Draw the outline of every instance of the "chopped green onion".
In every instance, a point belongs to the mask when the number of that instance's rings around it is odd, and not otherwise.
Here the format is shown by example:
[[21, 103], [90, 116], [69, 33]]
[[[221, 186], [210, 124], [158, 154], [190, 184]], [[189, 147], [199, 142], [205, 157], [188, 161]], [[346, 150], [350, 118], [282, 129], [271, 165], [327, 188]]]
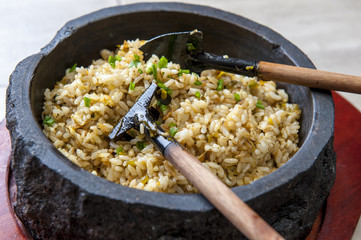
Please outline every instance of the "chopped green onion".
[[152, 73], [155, 79], [157, 80], [157, 67], [154, 63], [152, 66]]
[[259, 84], [255, 81], [252, 81], [251, 84], [250, 82], [248, 86], [253, 89], [254, 87], [255, 89], [258, 85]]
[[129, 90], [134, 90], [135, 88], [135, 82], [130, 82], [129, 86]]
[[219, 91], [223, 90], [223, 79], [219, 79], [217, 82], [217, 91]]
[[199, 100], [201, 97], [201, 93], [198, 91], [196, 91], [195, 95]]
[[43, 122], [45, 124], [51, 127], [55, 122], [55, 121], [52, 117], [48, 116], [45, 116]]
[[198, 86], [202, 85], [202, 82], [197, 79], [194, 83], [194, 85], [198, 85]]
[[77, 67], [77, 63], [76, 63], [69, 69], [69, 73], [71, 73], [71, 72], [75, 71], [76, 67]]
[[163, 56], [162, 56], [159, 61], [158, 64], [159, 68], [161, 69], [167, 67], [168, 61], [168, 59]]
[[167, 87], [163, 84], [165, 83], [159, 82], [157, 84], [159, 87], [164, 89], [165, 88]]
[[188, 43], [186, 44], [187, 46], [188, 51], [191, 51], [196, 49], [192, 43]]
[[113, 70], [115, 67], [115, 62], [116, 60], [114, 56], [110, 55], [108, 59], [108, 63], [112, 66]]
[[146, 143], [143, 141], [139, 141], [136, 143], [136, 147], [140, 150], [142, 150], [146, 147]]
[[122, 146], [118, 146], [120, 147], [116, 149], [116, 152], [119, 156], [119, 154], [123, 153], [123, 147]]
[[160, 109], [163, 113], [167, 110], [168, 106], [167, 105], [163, 105], [163, 103], [160, 107]]
[[139, 68], [138, 71], [141, 75], [143, 73], [142, 69]]
[[264, 109], [265, 107], [262, 103], [262, 101], [258, 100], [256, 104], [256, 107], [259, 108]]
[[138, 55], [134, 55], [134, 57], [130, 64], [129, 63], [129, 68], [133, 67], [133, 66], [137, 67], [140, 62], [140, 57]]
[[168, 95], [172, 95], [172, 90], [165, 86], [164, 83], [160, 82], [157, 83], [157, 84], [160, 88], [165, 90], [166, 91]]
[[178, 73], [178, 76], [180, 76], [185, 73], [185, 74], [189, 74], [190, 72], [190, 70], [186, 69], [180, 69]]
[[169, 127], [175, 127], [176, 125], [176, 123], [172, 122], [169, 124]]
[[146, 69], [146, 73], [151, 74], [152, 73], [152, 69], [153, 63], [151, 62], [147, 62]]
[[86, 107], [90, 107], [90, 105], [91, 99], [87, 97], [84, 97], [84, 103]]
[[235, 93], [234, 96], [234, 98], [237, 102], [240, 101], [240, 97], [238, 93]]
[[118, 55], [115, 55], [115, 60], [120, 62], [122, 59], [122, 57]]
[[179, 129], [175, 127], [171, 127], [173, 128], [170, 128], [169, 132], [172, 137], [174, 137], [178, 130]]

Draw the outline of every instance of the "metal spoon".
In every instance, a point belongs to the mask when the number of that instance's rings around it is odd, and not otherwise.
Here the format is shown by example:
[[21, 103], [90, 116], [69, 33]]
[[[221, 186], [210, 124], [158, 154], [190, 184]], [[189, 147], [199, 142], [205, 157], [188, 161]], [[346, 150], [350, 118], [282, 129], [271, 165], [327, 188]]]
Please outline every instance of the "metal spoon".
[[269, 80], [307, 86], [309, 87], [350, 92], [361, 93], [361, 77], [329, 72], [306, 68], [292, 66], [262, 61], [251, 61], [242, 59], [228, 58], [210, 53], [203, 52], [203, 34], [199, 31], [193, 31], [191, 32], [182, 32], [170, 33], [158, 36], [146, 42], [140, 49], [144, 54], [144, 60], [146, 61], [154, 54], [160, 57], [164, 56], [172, 62], [180, 64], [182, 68], [190, 69], [193, 72], [199, 73], [204, 70], [209, 69], [215, 69], [250, 76], [256, 76], [264, 80]]

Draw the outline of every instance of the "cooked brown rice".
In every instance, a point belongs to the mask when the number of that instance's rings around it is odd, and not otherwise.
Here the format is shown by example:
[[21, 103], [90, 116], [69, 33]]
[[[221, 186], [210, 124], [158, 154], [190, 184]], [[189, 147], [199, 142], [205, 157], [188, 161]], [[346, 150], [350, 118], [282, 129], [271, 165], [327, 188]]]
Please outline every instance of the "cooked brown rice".
[[[201, 76], [184, 73], [179, 75], [180, 65], [169, 62], [166, 68], [157, 68], [157, 78], [172, 90], [172, 101], [160, 118], [161, 126], [166, 132], [173, 128], [173, 133], [177, 130], [174, 138], [199, 159], [205, 167], [209, 169], [230, 187], [247, 184], [270, 173], [284, 164], [298, 149], [298, 135], [300, 111], [298, 105], [288, 103], [288, 94], [282, 89], [276, 89], [276, 84], [271, 81], [258, 81], [257, 79], [213, 70], [204, 71]], [[131, 64], [137, 54], [143, 60], [142, 53], [139, 49], [143, 41], [124, 41], [115, 53], [122, 58], [114, 62], [114, 69], [108, 62], [109, 55], [115, 56], [113, 51], [101, 50], [101, 59], [96, 60], [88, 67], [78, 67], [73, 71], [67, 69], [64, 78], [57, 83], [53, 90], [46, 89], [43, 116], [51, 117], [55, 122], [48, 125], [44, 123], [44, 133], [53, 143], [55, 147], [74, 163], [95, 175], [123, 185], [146, 190], [173, 193], [191, 193], [197, 190], [147, 141], [143, 135], [133, 130], [129, 132], [135, 138], [129, 141], [108, 141], [107, 136], [147, 87], [155, 80], [153, 74], [147, 72], [147, 66], [158, 63], [159, 58], [155, 55], [146, 63], [142, 61], [138, 64]], [[220, 79], [223, 79], [223, 89], [217, 89]], [[146, 142], [145, 146], [137, 147], [137, 143]], [[129, 85], [135, 83], [134, 90], [129, 90]], [[152, 106], [159, 108], [155, 99]], [[196, 86], [195, 82], [203, 84]]]

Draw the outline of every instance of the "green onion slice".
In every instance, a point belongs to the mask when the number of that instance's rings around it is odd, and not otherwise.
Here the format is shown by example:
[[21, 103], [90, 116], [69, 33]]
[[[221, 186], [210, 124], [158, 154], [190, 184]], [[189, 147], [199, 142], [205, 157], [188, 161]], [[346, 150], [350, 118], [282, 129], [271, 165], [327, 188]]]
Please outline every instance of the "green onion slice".
[[234, 96], [234, 98], [237, 102], [240, 101], [240, 97], [238, 93], [235, 93]]
[[178, 73], [179, 77], [180, 76], [183, 74], [189, 74], [190, 72], [190, 70], [186, 69], [180, 69]]
[[219, 79], [217, 82], [217, 91], [219, 91], [223, 90], [223, 79]]
[[158, 65], [160, 69], [165, 68], [167, 67], [168, 63], [168, 59], [166, 57], [162, 56], [159, 61], [158, 64]]
[[143, 150], [146, 146], [146, 142], [142, 141], [138, 141], [136, 144], [136, 146], [139, 150]]
[[192, 43], [188, 43], [186, 44], [187, 46], [188, 51], [191, 51], [196, 49]]
[[194, 85], [198, 85], [198, 86], [202, 85], [202, 82], [197, 79], [194, 83]]
[[264, 109], [265, 107], [262, 103], [262, 101], [258, 100], [256, 104], [256, 107], [259, 108]]
[[201, 97], [201, 93], [198, 91], [196, 91], [195, 95], [199, 100]]
[[170, 128], [169, 132], [172, 137], [174, 137], [178, 130], [179, 129], [175, 127], [171, 127], [173, 128]]
[[69, 73], [71, 73], [71, 72], [75, 71], [76, 67], [77, 67], [77, 63], [76, 63], [69, 69]]
[[168, 106], [167, 105], [163, 105], [163, 103], [160, 107], [160, 109], [163, 113], [167, 110]]
[[90, 107], [90, 105], [91, 99], [87, 97], [84, 97], [84, 102], [86, 107]]
[[112, 66], [113, 70], [115, 67], [115, 62], [116, 60], [114, 56], [110, 55], [108, 59], [108, 63]]
[[140, 57], [138, 55], [134, 55], [133, 60], [130, 62], [129, 67], [130, 68], [135, 66], [136, 68], [140, 62]]
[[123, 153], [123, 147], [122, 146], [118, 146], [120, 147], [116, 149], [116, 152], [119, 156], [119, 154]]
[[129, 90], [134, 90], [135, 88], [135, 82], [130, 82], [129, 86]]
[[176, 125], [176, 123], [172, 122], [169, 124], [169, 127], [175, 127]]
[[48, 116], [45, 116], [43, 120], [43, 123], [51, 127], [55, 122], [55, 121], [52, 117]]

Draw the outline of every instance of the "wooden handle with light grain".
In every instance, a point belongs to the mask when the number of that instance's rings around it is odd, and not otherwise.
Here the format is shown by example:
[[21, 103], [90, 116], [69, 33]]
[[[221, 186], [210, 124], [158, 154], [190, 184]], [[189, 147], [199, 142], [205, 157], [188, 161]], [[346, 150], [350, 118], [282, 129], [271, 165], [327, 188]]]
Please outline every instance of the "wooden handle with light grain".
[[285, 239], [280, 235], [274, 229], [247, 205], [232, 191], [207, 169], [191, 154], [184, 150], [177, 143], [170, 143], [164, 151], [165, 158], [172, 163], [202, 194], [235, 226], [247, 237], [250, 239]]
[[351, 92], [356, 93], [361, 93], [361, 77], [318, 70], [274, 63], [260, 61], [258, 64], [258, 75], [261, 79], [265, 80], [269, 80], [288, 83], [307, 86], [309, 87], [316, 88], [339, 91]]

